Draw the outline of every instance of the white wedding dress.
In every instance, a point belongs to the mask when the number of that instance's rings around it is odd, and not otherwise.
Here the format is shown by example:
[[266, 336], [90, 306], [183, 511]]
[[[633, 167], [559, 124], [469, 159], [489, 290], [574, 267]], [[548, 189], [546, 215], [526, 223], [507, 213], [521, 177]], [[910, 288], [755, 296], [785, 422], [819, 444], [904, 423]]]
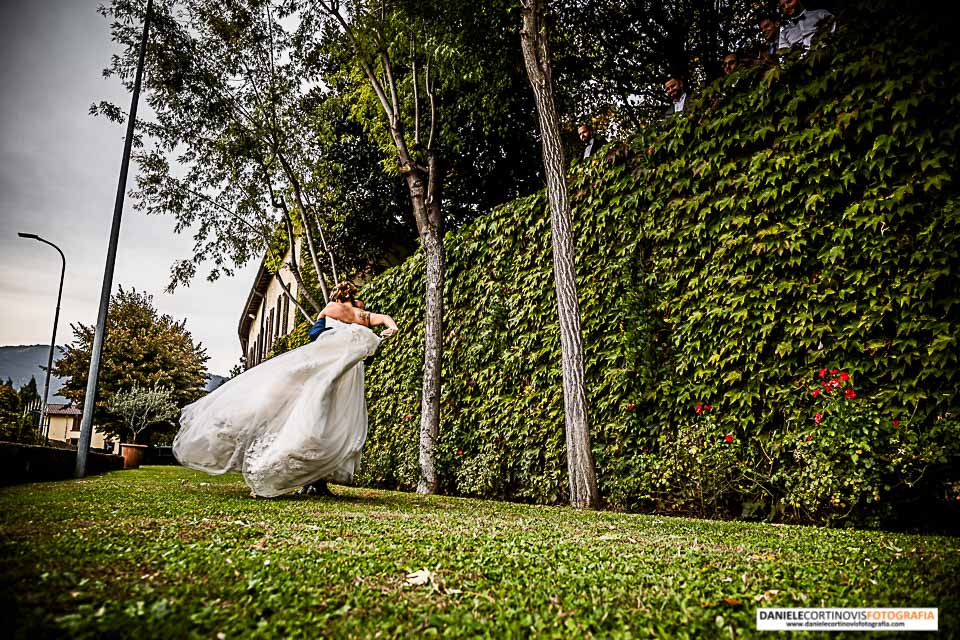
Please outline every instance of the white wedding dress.
[[253, 492], [262, 497], [277, 496], [319, 479], [341, 482], [350, 481], [358, 467], [367, 430], [363, 359], [376, 352], [380, 339], [370, 328], [326, 318], [327, 328], [314, 342], [267, 360], [243, 373], [182, 410], [179, 430], [173, 445], [174, 456], [185, 466], [214, 474], [239, 471]]

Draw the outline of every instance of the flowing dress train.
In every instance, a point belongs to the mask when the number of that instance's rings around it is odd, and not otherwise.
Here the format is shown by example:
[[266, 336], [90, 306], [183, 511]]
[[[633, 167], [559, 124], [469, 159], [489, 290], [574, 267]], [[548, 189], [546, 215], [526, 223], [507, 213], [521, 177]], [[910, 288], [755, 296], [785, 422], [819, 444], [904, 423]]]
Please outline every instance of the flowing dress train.
[[367, 431], [363, 360], [376, 351], [381, 339], [366, 326], [344, 323], [328, 318], [326, 331], [314, 342], [267, 360], [243, 373], [182, 410], [180, 421], [181, 427], [174, 441], [174, 456], [185, 466], [214, 474], [239, 471], [253, 492], [260, 496], [271, 497], [287, 493], [315, 480], [350, 481], [358, 467]]

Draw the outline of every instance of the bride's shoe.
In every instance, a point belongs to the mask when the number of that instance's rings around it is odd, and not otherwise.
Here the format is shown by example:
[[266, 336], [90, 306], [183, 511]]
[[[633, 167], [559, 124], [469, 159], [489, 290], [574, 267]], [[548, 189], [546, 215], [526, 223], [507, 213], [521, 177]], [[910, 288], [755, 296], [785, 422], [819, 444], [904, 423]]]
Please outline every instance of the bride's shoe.
[[306, 485], [305, 485], [298, 490], [297, 495], [319, 497], [336, 497], [329, 489], [325, 480], [318, 480]]

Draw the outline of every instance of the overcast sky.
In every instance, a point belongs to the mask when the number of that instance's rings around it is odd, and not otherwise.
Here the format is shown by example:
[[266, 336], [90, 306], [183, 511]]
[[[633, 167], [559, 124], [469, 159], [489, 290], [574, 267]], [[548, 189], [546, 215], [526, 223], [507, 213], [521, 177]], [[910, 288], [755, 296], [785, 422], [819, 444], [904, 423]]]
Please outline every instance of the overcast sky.
[[[95, 324], [102, 283], [120, 165], [125, 127], [87, 115], [90, 104], [106, 98], [128, 109], [130, 100], [117, 79], [105, 79], [101, 76], [113, 50], [107, 21], [95, 11], [104, 0], [0, 0], [0, 345], [50, 344], [60, 269], [60, 256], [50, 246], [17, 237], [18, 231], [35, 233], [61, 247], [68, 262], [56, 344], [72, 342], [71, 323]], [[191, 256], [191, 237], [174, 235], [172, 217], [147, 216], [133, 210], [128, 197], [125, 204], [112, 291], [120, 285], [153, 294], [155, 307], [179, 320], [187, 318], [187, 329], [207, 348], [209, 372], [225, 375], [241, 356], [236, 326], [258, 265], [249, 265], [234, 276], [208, 284], [204, 271], [190, 288], [180, 288], [173, 294], [164, 293], [173, 260]], [[127, 187], [133, 186], [137, 168], [132, 162]]]

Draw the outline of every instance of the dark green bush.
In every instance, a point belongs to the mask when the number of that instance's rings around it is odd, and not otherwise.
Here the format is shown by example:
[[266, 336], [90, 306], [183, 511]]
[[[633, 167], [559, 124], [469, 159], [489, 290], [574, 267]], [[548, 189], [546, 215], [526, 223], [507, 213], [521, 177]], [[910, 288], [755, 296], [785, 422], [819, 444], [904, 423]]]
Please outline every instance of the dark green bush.
[[[677, 511], [706, 515], [761, 516], [807, 521], [863, 520], [897, 513], [897, 504], [929, 495], [940, 501], [956, 476], [957, 402], [958, 281], [954, 266], [960, 246], [960, 198], [955, 160], [960, 150], [960, 68], [938, 22], [892, 15], [889, 7], [850, 11], [835, 34], [805, 56], [792, 56], [780, 67], [753, 67], [708, 88], [681, 119], [643, 131], [626, 145], [573, 170], [571, 184], [591, 428], [602, 496], [611, 508]], [[549, 216], [542, 193], [496, 209], [466, 229], [448, 235], [444, 377], [438, 474], [445, 492], [546, 502], [563, 502], [566, 492], [559, 341], [551, 265]], [[367, 370], [370, 429], [361, 481], [387, 487], [415, 487], [422, 359], [423, 257], [420, 253], [363, 287], [368, 306], [393, 315], [402, 329]], [[811, 404], [802, 402], [819, 369], [837, 363], [856, 375], [859, 409], [829, 418], [843, 427], [807, 441]], [[907, 432], [891, 431], [892, 419], [907, 425], [917, 444], [901, 455]], [[714, 407], [710, 431], [694, 412], [697, 403]], [[703, 443], [697, 453], [680, 443]]]

